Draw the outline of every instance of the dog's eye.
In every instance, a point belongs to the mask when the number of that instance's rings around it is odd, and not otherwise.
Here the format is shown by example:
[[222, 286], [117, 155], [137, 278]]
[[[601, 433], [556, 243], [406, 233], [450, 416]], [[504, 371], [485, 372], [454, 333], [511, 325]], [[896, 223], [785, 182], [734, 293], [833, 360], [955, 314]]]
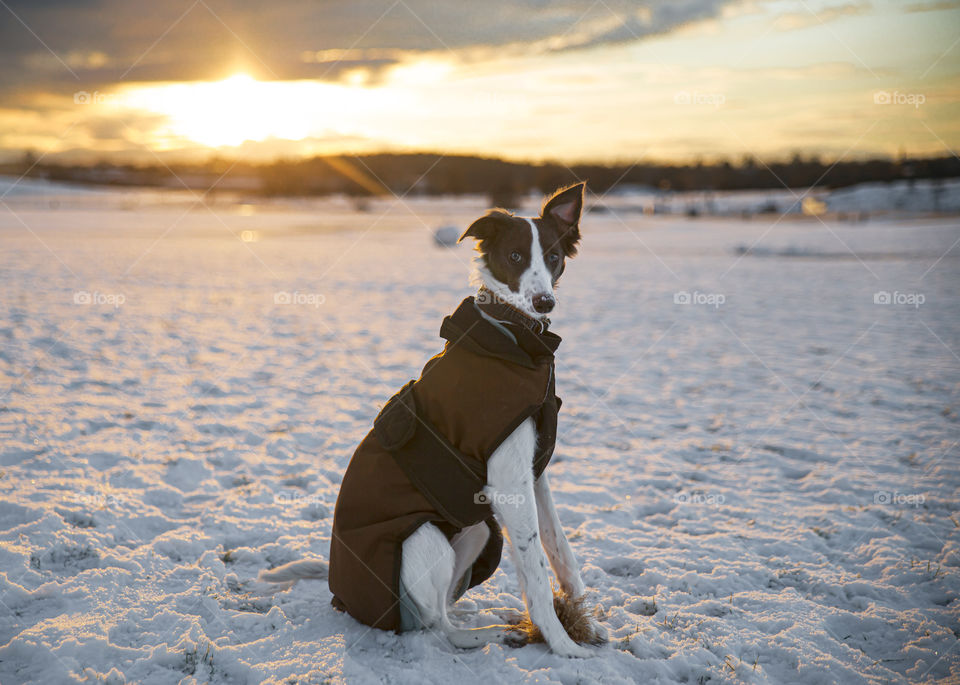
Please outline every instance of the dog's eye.
[[515, 251], [510, 254], [510, 259], [515, 262], [518, 263], [522, 262], [522, 256], [519, 252]]
[[552, 265], [556, 265], [559, 261], [560, 258], [558, 254], [554, 253], [553, 253], [548, 256], [548, 262]]

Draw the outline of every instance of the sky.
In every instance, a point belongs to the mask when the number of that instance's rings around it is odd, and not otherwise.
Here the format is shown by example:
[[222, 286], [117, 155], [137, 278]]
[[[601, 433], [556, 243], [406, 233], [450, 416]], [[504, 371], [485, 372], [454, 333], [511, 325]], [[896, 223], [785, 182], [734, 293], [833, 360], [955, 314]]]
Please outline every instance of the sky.
[[259, 161], [322, 154], [416, 151], [474, 154], [532, 161], [593, 162], [682, 162], [753, 157], [762, 161], [814, 155], [826, 160], [956, 154], [960, 143], [960, 1], [912, 0], [866, 2], [747, 0], [669, 0], [641, 2], [618, 0], [488, 0], [472, 3], [408, 0], [359, 1], [225, 0], [0, 0], [0, 159], [16, 159], [27, 150], [57, 161], [133, 161], [203, 160], [215, 156]]

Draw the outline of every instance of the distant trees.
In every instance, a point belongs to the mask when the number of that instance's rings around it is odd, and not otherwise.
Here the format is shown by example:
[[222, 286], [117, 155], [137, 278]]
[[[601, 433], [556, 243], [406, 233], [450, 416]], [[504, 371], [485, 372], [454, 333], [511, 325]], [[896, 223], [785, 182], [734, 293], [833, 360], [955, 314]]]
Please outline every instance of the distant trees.
[[36, 176], [50, 179], [98, 184], [206, 188], [216, 182], [218, 189], [252, 192], [270, 196], [308, 196], [340, 193], [359, 197], [392, 193], [437, 195], [486, 194], [495, 205], [512, 207], [531, 190], [546, 194], [559, 186], [587, 179], [593, 192], [603, 194], [618, 186], [645, 187], [662, 190], [735, 190], [817, 186], [840, 187], [862, 182], [920, 178], [936, 179], [960, 176], [960, 160], [954, 157], [845, 160], [833, 163], [797, 154], [787, 161], [765, 162], [747, 156], [738, 165], [725, 161], [709, 164], [574, 164], [569, 166], [556, 162], [530, 164], [475, 156], [434, 154], [430, 153], [346, 155], [275, 161], [267, 164], [236, 163], [216, 157], [203, 164], [151, 165], [125, 165], [103, 162], [88, 167], [49, 163], [27, 152], [19, 161], [0, 168], [0, 172]]

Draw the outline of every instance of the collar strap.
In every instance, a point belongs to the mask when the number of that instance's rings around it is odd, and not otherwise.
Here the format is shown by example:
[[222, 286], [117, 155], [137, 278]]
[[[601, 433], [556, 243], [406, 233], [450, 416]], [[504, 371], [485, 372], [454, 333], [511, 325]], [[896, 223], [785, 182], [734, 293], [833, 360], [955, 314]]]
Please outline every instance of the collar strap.
[[517, 308], [503, 301], [494, 292], [481, 287], [474, 301], [481, 310], [497, 319], [520, 325], [537, 334], [543, 334], [550, 325], [550, 318], [536, 319], [529, 316]]

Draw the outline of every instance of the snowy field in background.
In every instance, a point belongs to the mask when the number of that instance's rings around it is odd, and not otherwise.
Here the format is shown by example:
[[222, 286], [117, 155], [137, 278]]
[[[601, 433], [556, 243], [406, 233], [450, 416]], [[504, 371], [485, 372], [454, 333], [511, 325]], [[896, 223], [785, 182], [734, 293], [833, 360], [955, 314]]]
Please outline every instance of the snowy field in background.
[[[326, 582], [307, 582], [272, 598], [252, 597], [246, 586], [261, 568], [328, 552], [332, 512], [342, 472], [380, 405], [439, 349], [439, 322], [466, 294], [471, 250], [435, 248], [429, 233], [444, 222], [464, 226], [484, 209], [481, 201], [375, 201], [363, 215], [340, 200], [190, 211], [183, 198], [131, 211], [101, 200], [49, 210], [24, 197], [7, 197], [0, 224], [0, 682], [475, 683], [945, 683], [960, 680], [960, 430], [959, 222], [947, 219], [849, 224], [767, 219], [750, 222], [587, 214], [581, 255], [567, 265], [553, 329], [565, 338], [558, 354], [558, 391], [564, 402], [552, 480], [560, 514], [613, 639], [589, 661], [560, 659], [538, 646], [457, 651], [433, 634], [396, 635], [369, 629], [332, 609]], [[457, 604], [463, 610], [522, 607], [516, 576], [507, 557], [494, 577]]]

